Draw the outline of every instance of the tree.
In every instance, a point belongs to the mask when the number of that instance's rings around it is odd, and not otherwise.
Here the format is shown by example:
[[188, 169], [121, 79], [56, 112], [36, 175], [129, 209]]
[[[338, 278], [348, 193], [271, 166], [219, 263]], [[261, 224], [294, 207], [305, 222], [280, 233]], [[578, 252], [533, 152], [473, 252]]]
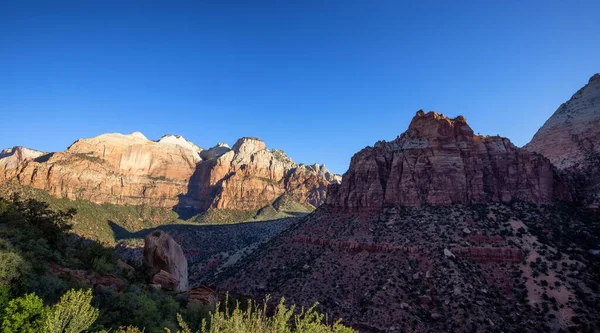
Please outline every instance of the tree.
[[32, 293], [15, 299], [11, 300], [4, 312], [4, 318], [2, 322], [2, 332], [7, 333], [41, 333], [46, 331], [43, 328], [44, 320], [48, 310], [43, 304], [42, 299]]
[[95, 321], [98, 317], [99, 313], [98, 309], [91, 306], [92, 295], [91, 288], [85, 291], [81, 290], [71, 290], [65, 293], [57, 304], [52, 307], [45, 321], [45, 332], [52, 333], [79, 333], [88, 329]]

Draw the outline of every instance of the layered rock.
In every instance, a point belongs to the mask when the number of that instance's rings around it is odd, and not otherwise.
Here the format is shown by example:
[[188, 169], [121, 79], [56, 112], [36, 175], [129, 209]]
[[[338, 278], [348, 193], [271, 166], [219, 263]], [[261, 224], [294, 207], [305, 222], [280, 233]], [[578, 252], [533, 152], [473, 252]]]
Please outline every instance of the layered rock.
[[152, 268], [154, 272], [152, 280], [152, 284], [160, 284], [164, 290], [174, 290], [180, 292], [186, 291], [189, 289], [187, 260], [180, 245], [176, 243], [170, 235], [160, 230], [156, 230], [147, 235], [144, 239], [144, 263], [148, 266]]
[[251, 138], [239, 139], [232, 149], [222, 142], [206, 151], [180, 136], [166, 135], [157, 141], [150, 141], [138, 131], [129, 135], [117, 134], [104, 134], [94, 138], [77, 140], [65, 152], [46, 154], [20, 147], [4, 150], [0, 156], [0, 182], [13, 178], [21, 184], [45, 190], [54, 196], [72, 199], [87, 200], [97, 203], [108, 203], [190, 208], [195, 212], [212, 208], [242, 210], [255, 210], [269, 204], [283, 194], [287, 194], [303, 204], [317, 206], [324, 202], [326, 186], [338, 179], [322, 165], [305, 166], [296, 164], [281, 151], [268, 149], [262, 140]]
[[476, 136], [463, 117], [451, 118], [432, 112], [418, 111], [407, 131], [391, 142], [379, 141], [372, 147], [367, 147], [352, 157], [350, 166], [338, 188], [332, 188], [327, 202], [337, 207], [356, 209], [378, 209], [387, 204], [408, 206], [466, 204], [486, 202], [509, 202], [513, 200], [520, 200], [537, 203], [545, 203], [555, 200], [571, 200], [570, 193], [554, 172], [550, 161], [541, 155], [517, 148], [508, 139], [496, 136]]
[[5, 149], [0, 152], [0, 182], [11, 177], [15, 176], [19, 166], [26, 161], [36, 159], [46, 154], [43, 152], [19, 146]]
[[587, 84], [573, 95], [570, 100], [562, 104], [537, 132], [531, 141], [523, 148], [529, 151], [537, 152], [548, 158], [562, 173], [571, 177], [578, 189], [579, 199], [590, 202], [600, 202], [600, 73], [592, 76]]
[[[244, 137], [238, 140], [231, 149], [225, 146], [218, 146], [211, 149], [213, 158], [198, 164], [197, 170], [190, 182], [190, 191], [187, 196], [184, 204], [205, 210], [210, 208], [239, 210], [258, 209], [267, 205], [285, 194], [299, 202], [317, 207], [325, 201], [327, 185], [338, 180], [336, 176], [320, 165], [298, 165], [280, 150], [269, 150], [261, 139]], [[207, 153], [203, 156], [209, 157]]]

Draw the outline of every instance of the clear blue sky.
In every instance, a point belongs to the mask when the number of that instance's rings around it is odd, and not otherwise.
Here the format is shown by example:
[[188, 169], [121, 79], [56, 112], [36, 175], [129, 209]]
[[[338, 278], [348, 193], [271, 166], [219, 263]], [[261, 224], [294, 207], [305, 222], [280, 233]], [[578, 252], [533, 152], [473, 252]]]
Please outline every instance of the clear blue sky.
[[508, 136], [518, 146], [525, 144], [557, 107], [585, 84], [590, 76], [600, 70], [600, 1], [338, 1], [206, 2], [110, 1], [40, 2], [0, 0], [0, 147], [22, 145], [46, 151], [62, 151], [79, 137], [91, 137], [106, 132], [141, 132], [153, 140], [166, 133], [180, 134], [206, 149], [221, 140], [232, 145], [239, 136], [260, 136], [269, 147], [281, 149], [298, 162], [326, 164], [333, 172], [344, 173], [354, 152], [381, 139], [391, 140], [404, 131], [417, 109], [433, 110], [452, 116], [463, 114], [477, 133]]

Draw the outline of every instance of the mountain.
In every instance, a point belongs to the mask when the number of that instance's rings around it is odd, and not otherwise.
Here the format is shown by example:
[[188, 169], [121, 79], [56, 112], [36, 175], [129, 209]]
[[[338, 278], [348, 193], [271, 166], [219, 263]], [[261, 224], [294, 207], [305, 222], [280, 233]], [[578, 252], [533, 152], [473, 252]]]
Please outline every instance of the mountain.
[[380, 208], [387, 203], [409, 206], [467, 204], [483, 202], [509, 202], [513, 200], [521, 200], [537, 203], [546, 203], [556, 199], [570, 201], [570, 192], [553, 172], [551, 162], [540, 155], [524, 151], [514, 146], [508, 139], [496, 136], [476, 136], [462, 115], [453, 119], [433, 112], [426, 113], [420, 110], [413, 119], [407, 131], [391, 142], [380, 141], [373, 147], [368, 147], [353, 156], [348, 172], [344, 174], [339, 190], [335, 189], [327, 201], [332, 205], [347, 208]]
[[530, 143], [525, 146], [525, 150], [537, 152], [548, 158], [561, 173], [571, 178], [578, 190], [578, 198], [585, 202], [597, 205], [600, 201], [600, 72], [591, 77], [586, 85], [574, 94], [569, 101], [563, 103], [536, 133]]
[[308, 305], [318, 301], [331, 318], [342, 317], [344, 321], [363, 332], [555, 332], [559, 330], [592, 331], [600, 318], [596, 309], [600, 288], [600, 265], [597, 258], [600, 229], [600, 215], [596, 212], [579, 208], [573, 200], [571, 186], [544, 156], [513, 146], [507, 138], [476, 136], [463, 117], [449, 118], [437, 113], [418, 111], [407, 131], [391, 142], [381, 141], [356, 153], [340, 185], [330, 185], [326, 203], [211, 281], [218, 290], [256, 297], [269, 294], [276, 298], [282, 296], [294, 303]]
[[269, 150], [259, 138], [242, 138], [230, 149], [225, 143], [206, 150], [179, 136], [167, 135], [154, 142], [138, 132], [126, 135], [116, 133], [78, 140], [64, 151], [46, 154], [20, 147], [4, 150], [0, 156], [0, 182], [14, 180], [20, 184], [47, 191], [53, 196], [99, 203], [146, 205], [158, 207], [173, 207], [177, 210], [196, 213], [214, 209], [242, 211], [255, 211], [269, 205], [284, 195], [311, 209], [325, 201], [327, 184], [338, 181], [340, 177], [331, 173], [323, 166], [317, 164], [308, 166], [297, 164], [279, 150]]

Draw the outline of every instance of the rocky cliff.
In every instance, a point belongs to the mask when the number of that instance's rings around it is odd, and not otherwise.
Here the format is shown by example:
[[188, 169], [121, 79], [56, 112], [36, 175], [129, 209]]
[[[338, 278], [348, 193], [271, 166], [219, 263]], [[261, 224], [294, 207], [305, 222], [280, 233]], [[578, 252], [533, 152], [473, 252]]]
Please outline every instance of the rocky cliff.
[[600, 73], [592, 76], [587, 84], [573, 95], [570, 100], [562, 104], [537, 132], [531, 141], [523, 149], [540, 153], [546, 157], [564, 174], [571, 178], [578, 190], [578, 196], [581, 201], [600, 203]]
[[407, 131], [391, 142], [382, 141], [355, 154], [341, 183], [328, 188], [327, 203], [228, 270], [212, 279], [218, 290], [261, 298], [267, 294], [307, 306], [317, 301], [330, 318], [341, 318], [362, 332], [489, 331], [517, 331], [546, 332], [568, 329], [584, 332], [598, 320], [594, 310], [598, 279], [594, 277], [598, 266], [593, 252], [597, 245], [597, 213], [577, 210], [573, 204], [571, 182], [556, 172], [550, 161], [543, 155], [516, 147], [506, 138], [475, 135], [463, 117], [449, 118], [437, 113], [418, 111]]
[[136, 205], [144, 204], [165, 207], [184, 206], [198, 211], [212, 208], [238, 210], [255, 210], [267, 205], [285, 193], [304, 205], [318, 206], [325, 201], [326, 186], [339, 179], [324, 167], [316, 164], [311, 166], [297, 165], [281, 151], [268, 149], [260, 139], [242, 138], [230, 149], [225, 143], [205, 150], [179, 136], [167, 135], [156, 141], [148, 140], [140, 132], [130, 134], [104, 134], [94, 138], [78, 140], [63, 152], [46, 154], [20, 147], [4, 150], [0, 156], [0, 182], [13, 178], [21, 184], [45, 190], [55, 196], [101, 203], [129, 204]]
[[317, 207], [325, 201], [327, 184], [339, 182], [339, 177], [331, 173], [323, 166], [317, 164], [308, 166], [304, 165], [298, 165], [281, 151], [277, 150], [268, 150], [264, 142], [256, 138], [240, 138], [231, 149], [225, 146], [214, 148], [219, 150], [212, 159], [199, 164], [196, 171], [190, 182], [190, 191], [186, 197], [188, 204], [205, 210], [209, 208], [216, 208], [240, 210], [261, 208], [277, 199], [285, 193], [299, 202]]
[[570, 200], [570, 193], [554, 172], [550, 161], [541, 155], [517, 148], [508, 139], [496, 136], [476, 136], [463, 117], [449, 118], [434, 112], [418, 111], [407, 131], [391, 142], [379, 141], [372, 147], [367, 147], [352, 157], [350, 166], [338, 188], [333, 187], [327, 202], [337, 207], [356, 209], [379, 209], [385, 204], [410, 206], [465, 204], [484, 202], [509, 202], [514, 199], [537, 203], [546, 203], [555, 199]]

